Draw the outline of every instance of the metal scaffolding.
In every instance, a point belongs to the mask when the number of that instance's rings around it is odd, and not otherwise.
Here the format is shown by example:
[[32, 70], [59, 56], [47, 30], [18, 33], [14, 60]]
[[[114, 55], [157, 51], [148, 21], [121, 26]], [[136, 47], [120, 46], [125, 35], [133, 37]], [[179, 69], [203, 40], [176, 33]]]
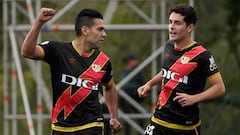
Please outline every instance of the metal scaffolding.
[[[37, 87], [35, 89], [37, 97], [36, 102], [37, 107], [35, 115], [32, 111], [28, 98], [28, 94], [23, 72], [22, 67], [19, 50], [23, 37], [19, 36], [19, 33], [26, 33], [34, 22], [35, 18], [35, 11], [39, 11], [43, 1], [39, 0], [32, 1], [30, 0], [3, 0], [3, 55], [3, 93], [4, 109], [3, 114], [4, 120], [3, 135], [18, 135], [18, 120], [26, 120], [29, 132], [30, 135], [43, 135], [43, 127], [42, 123], [43, 119], [50, 119], [52, 100], [46, 83], [42, 76], [41, 62], [38, 62], [30, 60], [25, 60], [36, 82]], [[149, 118], [151, 114], [141, 105], [135, 101], [123, 91], [121, 89], [123, 85], [127, 82], [135, 75], [145, 68], [146, 66], [151, 65], [151, 72], [153, 77], [158, 71], [156, 58], [160, 56], [164, 48], [159, 47], [167, 38], [166, 33], [162, 32], [161, 35], [161, 41], [159, 42], [155, 31], [160, 31], [167, 30], [166, 17], [166, 7], [169, 1], [165, 0], [95, 0], [100, 3], [104, 2], [107, 3], [105, 8], [104, 19], [107, 31], [142, 30], [148, 30], [152, 31], [151, 55], [147, 58], [133, 71], [125, 78], [118, 83], [117, 87], [119, 95], [127, 100], [131, 104], [135, 106], [140, 111], [139, 115], [124, 114], [120, 109], [119, 112], [120, 117], [131, 125], [138, 133], [143, 133], [144, 129], [137, 124], [132, 118]], [[110, 24], [118, 7], [120, 2], [124, 3], [127, 6], [134, 12], [147, 22], [149, 24]], [[66, 12], [70, 10], [79, 3], [92, 1], [94, 0], [62, 0], [68, 3], [61, 8], [52, 20], [48, 22], [44, 30], [49, 31], [68, 31], [73, 30], [74, 26], [67, 24], [54, 24], [58, 19], [64, 16]], [[150, 17], [146, 14], [133, 3], [136, 2], [149, 2], [151, 5], [151, 15]], [[19, 88], [21, 91], [21, 99], [24, 105], [24, 114], [19, 114], [17, 98]], [[19, 24], [17, 18], [17, 13], [22, 15], [29, 19], [27, 24]], [[156, 103], [156, 88], [153, 89], [152, 96], [152, 104]], [[46, 114], [43, 113], [43, 106], [46, 106], [48, 113]], [[188, 3], [193, 6], [194, 4], [193, 0], [188, 0]], [[61, 0], [50, 0], [47, 2], [61, 2]], [[161, 8], [158, 12], [155, 7], [159, 4]], [[156, 16], [160, 17], [161, 22], [156, 21]], [[37, 125], [34, 125], [33, 120], [36, 120]], [[39, 37], [39, 41], [41, 41], [41, 34]], [[102, 98], [99, 101], [104, 102]]]

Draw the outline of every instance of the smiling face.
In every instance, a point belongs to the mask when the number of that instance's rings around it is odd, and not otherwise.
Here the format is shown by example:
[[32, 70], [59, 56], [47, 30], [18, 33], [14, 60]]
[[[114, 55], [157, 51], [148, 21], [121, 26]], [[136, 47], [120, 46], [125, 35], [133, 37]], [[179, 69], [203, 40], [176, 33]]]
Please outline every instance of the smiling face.
[[191, 35], [191, 33], [193, 29], [194, 25], [192, 24], [187, 25], [185, 21], [184, 20], [184, 16], [183, 16], [180, 14], [173, 12], [172, 12], [169, 17], [169, 23], [168, 27], [169, 31], [169, 39], [175, 41], [177, 44], [177, 42], [181, 42], [187, 40], [189, 40]]
[[88, 35], [86, 37], [86, 41], [90, 48], [95, 49], [100, 48], [103, 44], [103, 42], [106, 36], [107, 36], [105, 30], [103, 22], [103, 20], [101, 19], [96, 18], [98, 19], [94, 19], [94, 24], [90, 27], [84, 26], [86, 29], [86, 33], [84, 34]]

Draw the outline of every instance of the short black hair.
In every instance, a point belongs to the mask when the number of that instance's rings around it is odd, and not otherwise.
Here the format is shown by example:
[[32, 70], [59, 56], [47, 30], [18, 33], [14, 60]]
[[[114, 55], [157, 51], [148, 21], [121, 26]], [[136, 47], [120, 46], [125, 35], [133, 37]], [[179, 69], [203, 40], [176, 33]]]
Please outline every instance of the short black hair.
[[127, 63], [132, 60], [137, 60], [137, 56], [134, 54], [130, 54], [126, 55], [123, 59], [123, 62], [126, 63]]
[[188, 26], [189, 25], [192, 23], [195, 25], [198, 19], [195, 11], [193, 7], [191, 6], [186, 5], [182, 4], [176, 4], [172, 5], [169, 9], [169, 15], [173, 12], [180, 14], [183, 16], [184, 16], [184, 20]]
[[93, 25], [94, 23], [93, 19], [94, 20], [96, 18], [103, 19], [103, 18], [102, 14], [98, 11], [94, 9], [90, 9], [86, 8], [86, 9], [81, 10], [78, 14], [75, 19], [75, 30], [76, 36], [80, 36], [82, 34], [81, 31], [82, 26], [86, 26], [89, 27]]

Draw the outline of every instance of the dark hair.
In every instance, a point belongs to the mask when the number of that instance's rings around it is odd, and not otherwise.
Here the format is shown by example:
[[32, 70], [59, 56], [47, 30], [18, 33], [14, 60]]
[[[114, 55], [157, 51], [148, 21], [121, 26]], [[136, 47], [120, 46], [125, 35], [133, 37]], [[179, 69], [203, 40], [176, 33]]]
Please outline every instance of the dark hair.
[[196, 13], [193, 7], [186, 5], [179, 4], [177, 5], [172, 5], [169, 9], [169, 15], [173, 12], [180, 14], [183, 16], [184, 16], [184, 20], [188, 26], [189, 25], [192, 23], [195, 25], [197, 21], [197, 18]]
[[127, 63], [132, 60], [137, 60], [137, 56], [134, 54], [130, 54], [126, 55], [123, 59], [123, 62], [126, 63]]
[[89, 27], [93, 25], [94, 23], [93, 19], [94, 20], [96, 18], [103, 19], [103, 17], [101, 13], [94, 9], [84, 9], [80, 11], [75, 19], [75, 30], [76, 36], [80, 36], [82, 34], [81, 31], [82, 26], [86, 26]]

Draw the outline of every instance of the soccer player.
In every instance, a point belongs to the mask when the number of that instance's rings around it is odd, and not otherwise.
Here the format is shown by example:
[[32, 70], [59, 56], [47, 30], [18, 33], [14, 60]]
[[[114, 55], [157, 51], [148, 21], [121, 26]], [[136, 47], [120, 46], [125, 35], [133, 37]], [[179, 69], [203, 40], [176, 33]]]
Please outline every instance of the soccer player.
[[84, 9], [80, 11], [75, 20], [75, 30], [76, 38], [69, 42], [61, 41], [47, 41], [37, 44], [37, 39], [40, 31], [43, 24], [50, 20], [54, 16], [56, 11], [54, 9], [46, 8], [41, 8], [38, 17], [27, 35], [22, 46], [21, 53], [24, 57], [36, 60], [42, 60], [48, 63], [50, 67], [52, 83], [53, 96], [52, 119], [52, 135], [103, 135], [104, 120], [99, 101], [98, 96], [99, 91], [103, 85], [104, 91], [104, 97], [110, 113], [110, 125], [114, 133], [116, 133], [121, 130], [121, 125], [118, 119], [118, 114], [117, 110], [118, 106], [116, 87], [112, 77], [112, 67], [109, 58], [101, 51], [99, 49], [102, 45], [105, 38], [107, 36], [105, 31], [102, 14], [93, 9]]
[[[159, 84], [162, 85], [160, 94], [157, 102], [157, 106], [153, 115], [150, 120], [150, 123], [147, 127], [144, 134], [147, 135], [200, 135], [200, 129], [201, 121], [199, 117], [199, 112], [198, 103], [202, 101], [208, 100], [219, 97], [225, 93], [225, 87], [220, 73], [212, 55], [205, 48], [195, 41], [191, 40], [191, 33], [193, 30], [197, 21], [197, 17], [193, 7], [185, 5], [172, 5], [169, 9], [169, 41], [166, 42], [163, 58], [162, 69], [159, 73], [142, 86], [138, 88], [139, 97], [146, 97], [152, 86]], [[210, 82], [210, 87], [204, 90], [205, 84], [207, 80]]]

